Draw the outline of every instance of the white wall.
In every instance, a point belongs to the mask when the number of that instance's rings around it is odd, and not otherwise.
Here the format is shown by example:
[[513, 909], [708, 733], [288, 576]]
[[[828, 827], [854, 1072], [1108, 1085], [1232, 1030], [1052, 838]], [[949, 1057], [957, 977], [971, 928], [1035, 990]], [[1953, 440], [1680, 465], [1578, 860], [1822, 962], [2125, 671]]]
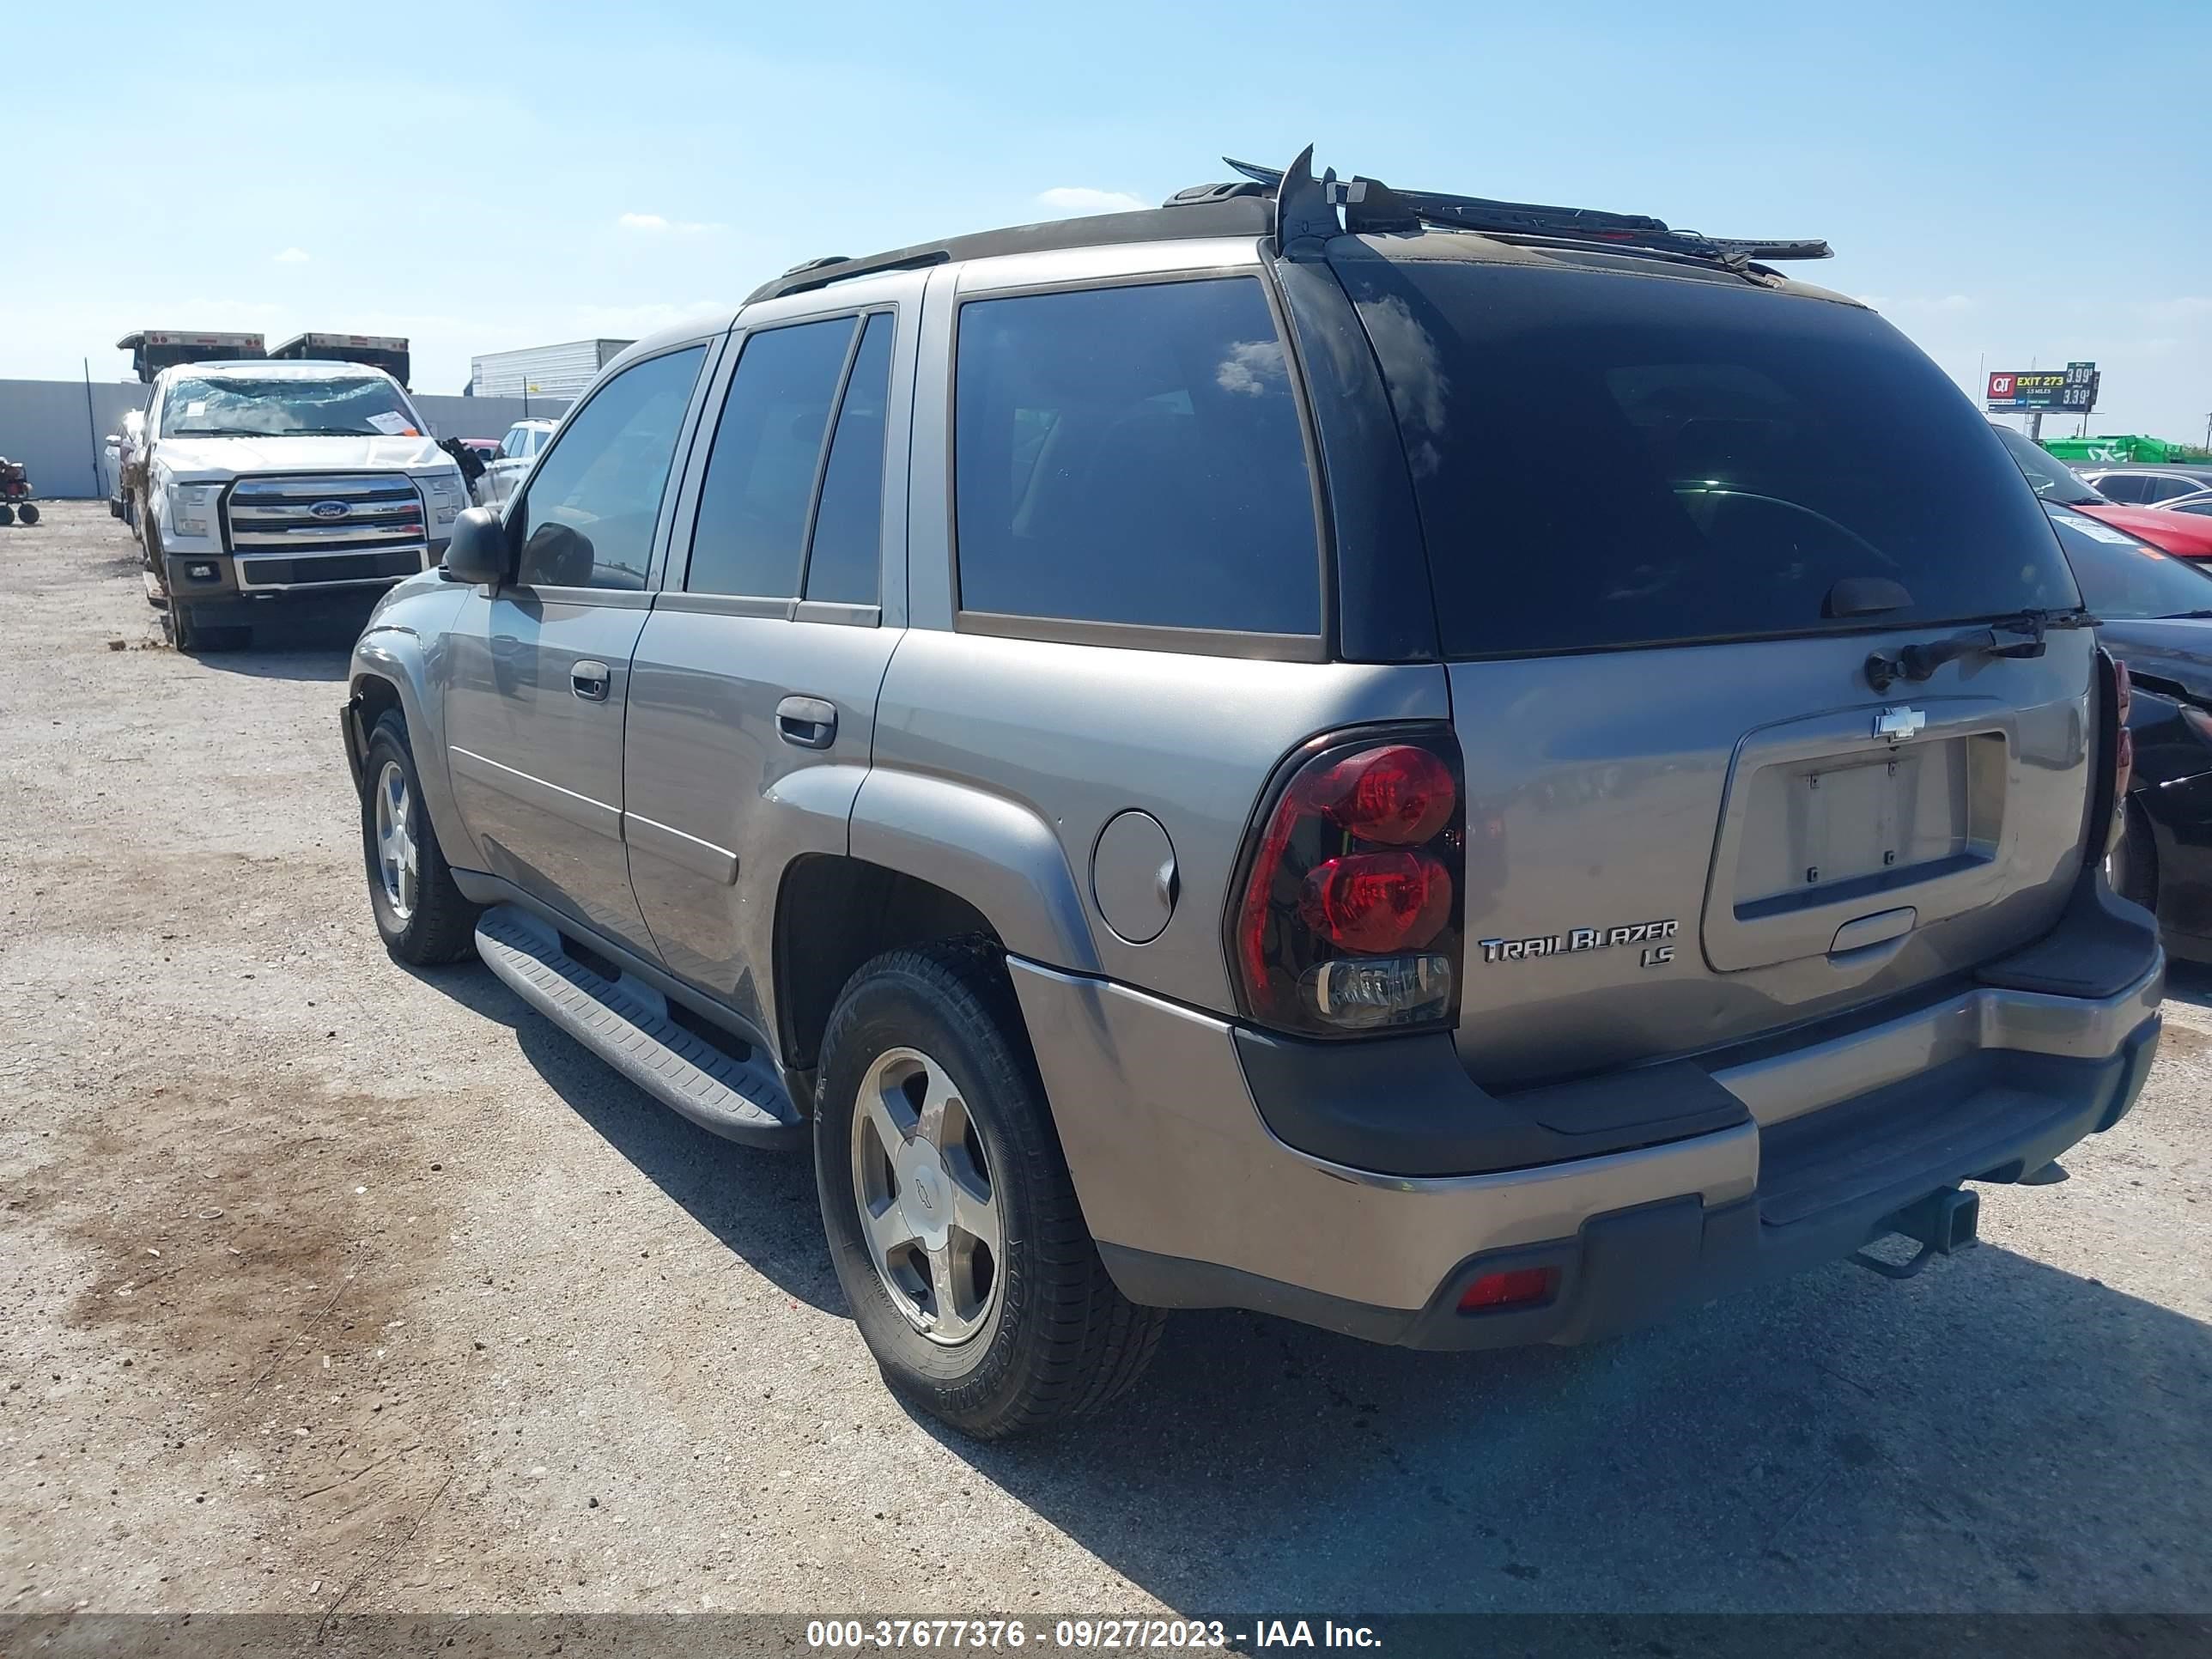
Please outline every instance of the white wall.
[[[143, 406], [147, 387], [137, 382], [0, 380], [0, 455], [24, 465], [33, 491], [40, 497], [96, 497], [106, 495], [110, 483], [101, 458], [106, 435], [118, 429], [126, 411]], [[524, 399], [415, 395], [413, 400], [437, 437], [499, 438], [514, 421], [526, 417]], [[526, 412], [532, 417], [557, 417], [568, 406], [563, 400], [532, 397]]]

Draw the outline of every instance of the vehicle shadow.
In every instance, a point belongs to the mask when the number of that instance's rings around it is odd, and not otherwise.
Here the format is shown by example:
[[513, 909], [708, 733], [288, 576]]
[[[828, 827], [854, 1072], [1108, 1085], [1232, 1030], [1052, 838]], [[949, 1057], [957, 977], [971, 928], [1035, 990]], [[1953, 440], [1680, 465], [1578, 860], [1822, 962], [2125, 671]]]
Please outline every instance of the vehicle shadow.
[[2169, 960], [2166, 991], [2166, 999], [2195, 1007], [2212, 1009], [2212, 969], [2197, 963]]
[[2212, 1555], [2202, 1544], [2212, 1486], [2212, 1331], [2202, 1323], [1987, 1244], [1900, 1285], [1843, 1264], [1702, 1310], [1672, 1325], [1583, 1349], [1449, 1355], [1382, 1349], [1252, 1314], [1178, 1315], [1145, 1382], [1104, 1418], [1034, 1441], [982, 1446], [910, 1412], [921, 1430], [1150, 1595], [1190, 1614], [1236, 1609], [1372, 1613], [1443, 1611], [2201, 1610], [2212, 1605]]
[[246, 649], [196, 652], [192, 659], [205, 668], [245, 678], [342, 684], [349, 673], [351, 650], [369, 611], [364, 605], [359, 617], [343, 616], [307, 621], [283, 621], [255, 626], [251, 644]]
[[[1025, 1441], [984, 1445], [906, 1407], [946, 1465], [973, 1469], [1147, 1595], [1192, 1616], [1256, 1611], [1317, 1616], [1442, 1612], [2191, 1612], [2211, 1608], [2212, 1326], [1987, 1243], [1900, 1285], [1840, 1263], [1693, 1310], [1668, 1325], [1588, 1347], [1447, 1355], [1382, 1348], [1259, 1315], [1218, 1310], [1175, 1315], [1146, 1379], [1103, 1416]], [[473, 965], [410, 973], [465, 1006], [514, 1030], [523, 1055], [570, 1109], [737, 1255], [796, 1299], [842, 1318], [849, 1314], [821, 1242], [810, 1162], [723, 1143], [646, 1097]], [[2060, 1188], [1984, 1188], [1985, 1214], [2057, 1229], [2081, 1224], [2068, 1208], [2104, 1177], [2087, 1169]], [[2185, 1228], [2166, 1224], [2140, 1251], [2160, 1273]]]
[[445, 969], [404, 968], [412, 976], [483, 1018], [510, 1028], [523, 1055], [568, 1108], [731, 1251], [794, 1299], [841, 1317], [848, 1310], [823, 1246], [811, 1164], [806, 1157], [742, 1147], [711, 1134], [645, 1094], [527, 1006], [490, 973], [471, 961]]

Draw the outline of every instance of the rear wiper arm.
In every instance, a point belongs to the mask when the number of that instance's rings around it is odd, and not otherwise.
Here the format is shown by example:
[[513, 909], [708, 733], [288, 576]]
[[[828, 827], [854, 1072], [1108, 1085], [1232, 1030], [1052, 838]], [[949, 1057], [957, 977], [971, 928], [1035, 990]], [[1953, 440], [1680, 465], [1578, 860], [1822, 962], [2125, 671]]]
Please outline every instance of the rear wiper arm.
[[[2062, 611], [2035, 610], [1940, 641], [1907, 645], [1893, 653], [1874, 653], [1868, 657], [1863, 669], [1869, 685], [1879, 693], [1899, 681], [1925, 682], [1943, 665], [1970, 657], [1993, 659], [2031, 659], [2044, 656], [2047, 631], [2094, 626], [2095, 618], [2079, 607]], [[2008, 641], [2000, 635], [2022, 636]]]

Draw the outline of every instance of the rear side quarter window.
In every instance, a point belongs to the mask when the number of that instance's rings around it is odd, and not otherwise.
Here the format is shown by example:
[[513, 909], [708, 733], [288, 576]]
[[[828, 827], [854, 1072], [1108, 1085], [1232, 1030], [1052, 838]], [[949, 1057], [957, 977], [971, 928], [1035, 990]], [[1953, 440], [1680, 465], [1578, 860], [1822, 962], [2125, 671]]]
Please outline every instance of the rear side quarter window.
[[1033, 619], [1047, 626], [990, 629], [1053, 635], [1052, 623], [1317, 637], [1322, 627], [1321, 563], [1304, 436], [1281, 337], [1259, 279], [1240, 276], [969, 300], [959, 310], [955, 390], [955, 517], [959, 604], [965, 626], [977, 617]]

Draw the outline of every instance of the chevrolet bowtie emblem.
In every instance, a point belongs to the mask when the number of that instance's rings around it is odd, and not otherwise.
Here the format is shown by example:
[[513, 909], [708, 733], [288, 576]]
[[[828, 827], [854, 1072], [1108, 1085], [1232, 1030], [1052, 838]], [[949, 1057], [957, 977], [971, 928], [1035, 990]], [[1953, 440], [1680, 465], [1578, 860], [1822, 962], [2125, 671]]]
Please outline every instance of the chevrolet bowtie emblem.
[[1926, 716], [1922, 711], [1908, 707], [1893, 707], [1882, 709], [1874, 721], [1874, 734], [1893, 744], [1899, 743], [1917, 734], [1925, 726]]

